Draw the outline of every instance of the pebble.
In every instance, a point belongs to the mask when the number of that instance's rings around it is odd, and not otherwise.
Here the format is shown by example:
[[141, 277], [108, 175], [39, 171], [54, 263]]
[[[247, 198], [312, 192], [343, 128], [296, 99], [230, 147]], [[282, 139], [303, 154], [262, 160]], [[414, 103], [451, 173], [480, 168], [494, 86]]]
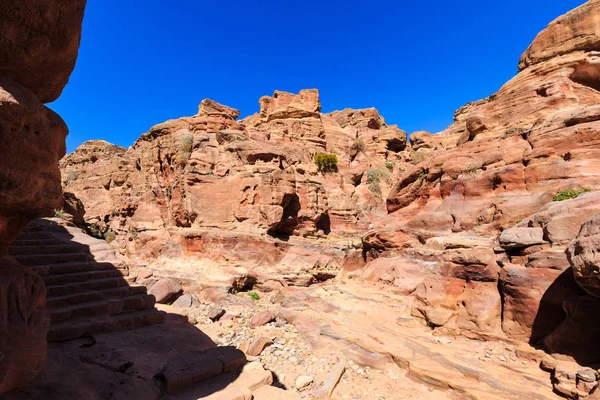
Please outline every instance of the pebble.
[[313, 377], [312, 377], [308, 375], [301, 375], [296, 378], [295, 386], [297, 390], [301, 390], [309, 386], [313, 381]]

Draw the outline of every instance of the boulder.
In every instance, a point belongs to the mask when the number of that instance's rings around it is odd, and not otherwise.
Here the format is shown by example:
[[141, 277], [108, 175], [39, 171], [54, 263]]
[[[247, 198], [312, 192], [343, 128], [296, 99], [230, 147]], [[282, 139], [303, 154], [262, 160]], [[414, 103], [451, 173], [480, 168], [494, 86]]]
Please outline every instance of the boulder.
[[77, 58], [81, 35], [82, 23], [86, 0], [65, 1], [61, 0], [24, 0], [5, 2], [0, 8], [0, 68], [0, 76], [7, 78], [20, 85], [27, 88], [44, 104], [58, 99], [69, 79]]
[[600, 249], [600, 213], [583, 224], [577, 238], [571, 242], [567, 249], [567, 256], [572, 267], [576, 282], [590, 295], [600, 298], [600, 252], [597, 250]]
[[182, 290], [181, 286], [172, 279], [164, 278], [159, 279], [148, 287], [148, 294], [155, 296], [157, 303], [165, 304], [175, 300], [181, 294]]
[[514, 227], [503, 231], [498, 240], [500, 244], [503, 248], [521, 248], [545, 243], [543, 228]]
[[265, 325], [266, 324], [270, 322], [275, 320], [275, 315], [271, 312], [267, 310], [259, 313], [252, 318], [250, 325], [254, 328]]
[[240, 111], [224, 105], [218, 103], [212, 100], [208, 99], [203, 99], [199, 106], [198, 112], [197, 116], [216, 116], [223, 117], [235, 120], [239, 117]]

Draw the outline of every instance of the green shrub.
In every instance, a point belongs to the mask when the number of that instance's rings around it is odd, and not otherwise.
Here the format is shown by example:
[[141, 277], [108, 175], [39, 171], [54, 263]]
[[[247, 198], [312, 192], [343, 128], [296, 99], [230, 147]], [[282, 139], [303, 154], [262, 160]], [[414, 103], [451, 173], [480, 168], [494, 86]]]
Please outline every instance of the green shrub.
[[260, 301], [260, 295], [254, 291], [250, 291], [246, 294], [254, 300], [258, 301], [259, 299]]
[[356, 143], [357, 145], [359, 150], [364, 153], [366, 149], [366, 145], [363, 137], [359, 137], [356, 139]]
[[393, 170], [394, 166], [394, 164], [390, 162], [386, 162], [385, 166], [387, 166], [385, 167], [391, 170]]
[[116, 235], [115, 233], [111, 231], [107, 231], [103, 236], [104, 236], [104, 240], [108, 243], [110, 243], [116, 239]]
[[319, 171], [324, 172], [337, 171], [337, 157], [335, 154], [321, 153], [316, 153], [313, 159], [318, 168]]
[[585, 189], [577, 190], [567, 190], [559, 191], [555, 197], [554, 195], [553, 201], [562, 201], [576, 198], [583, 193], [592, 191], [588, 188], [583, 188]]

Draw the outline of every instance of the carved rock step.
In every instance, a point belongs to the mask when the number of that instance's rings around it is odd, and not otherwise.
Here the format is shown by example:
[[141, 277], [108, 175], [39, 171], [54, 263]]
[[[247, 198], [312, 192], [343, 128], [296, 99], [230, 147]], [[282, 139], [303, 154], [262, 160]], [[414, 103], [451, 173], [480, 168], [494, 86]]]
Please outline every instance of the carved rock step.
[[51, 239], [52, 239], [56, 238], [50, 232], [28, 231], [24, 231], [19, 234], [18, 241], [29, 240]]
[[29, 239], [31, 240], [26, 239], [22, 240], [20, 235], [19, 238], [12, 243], [11, 247], [35, 246], [48, 246], [55, 245], [64, 244], [64, 242], [56, 238], [38, 239]]
[[[44, 276], [58, 274], [66, 274], [87, 271], [114, 270], [123, 270], [128, 271], [128, 267], [121, 265], [115, 265], [111, 263], [88, 261], [81, 262], [73, 262], [57, 264], [32, 266], [31, 268], [41, 276]], [[123, 275], [128, 275], [128, 273], [123, 273]]]
[[42, 255], [59, 254], [80, 253], [84, 254], [81, 246], [74, 244], [68, 244], [64, 244], [46, 245], [37, 245], [13, 246], [9, 249], [9, 253], [16, 256], [25, 255]]
[[123, 277], [128, 275], [128, 271], [123, 269], [119, 270], [115, 269], [116, 270], [105, 269], [107, 270], [91, 271], [87, 271], [71, 273], [59, 274], [44, 276], [43, 279], [47, 286], [64, 284], [94, 280], [115, 277]]
[[145, 294], [140, 294], [132, 296], [92, 302], [88, 302], [59, 308], [52, 310], [51, 317], [51, 324], [77, 318], [94, 316], [106, 314], [113, 315], [139, 310], [153, 308], [155, 304], [155, 300], [154, 296]]
[[64, 263], [69, 262], [84, 261], [88, 260], [89, 256], [84, 253], [71, 253], [66, 254], [47, 254], [25, 255], [20, 255], [14, 256], [20, 264], [28, 266], [44, 265]]
[[61, 296], [97, 290], [113, 289], [119, 287], [126, 286], [134, 280], [134, 277], [114, 277], [116, 278], [100, 279], [60, 285], [47, 285], [47, 297]]
[[85, 335], [94, 333], [127, 330], [143, 326], [158, 324], [164, 322], [166, 313], [155, 309], [149, 309], [134, 312], [116, 315], [112, 316], [108, 315], [90, 318], [84, 317], [75, 320], [71, 320], [51, 325], [47, 338], [49, 342], [64, 341], [75, 339]]
[[139, 285], [134, 285], [132, 286], [125, 286], [114, 289], [99, 291], [91, 291], [48, 298], [47, 301], [47, 305], [49, 309], [55, 309], [72, 305], [89, 302], [132, 296], [138, 294], [146, 294], [146, 287]]

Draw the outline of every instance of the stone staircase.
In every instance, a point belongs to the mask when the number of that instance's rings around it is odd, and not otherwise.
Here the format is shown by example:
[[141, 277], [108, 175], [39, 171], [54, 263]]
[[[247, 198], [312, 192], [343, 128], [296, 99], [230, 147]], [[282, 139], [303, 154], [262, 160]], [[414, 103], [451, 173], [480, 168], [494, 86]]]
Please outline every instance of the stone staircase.
[[164, 322], [165, 313], [154, 309], [155, 297], [148, 295], [144, 286], [135, 285], [127, 267], [119, 258], [112, 247], [104, 241], [91, 237], [78, 228], [65, 225], [60, 219], [41, 219], [32, 222], [20, 235], [8, 251], [23, 265], [30, 267], [43, 278], [47, 289], [47, 305], [51, 313], [51, 326], [47, 337], [49, 341], [64, 341], [94, 333], [124, 330]]

